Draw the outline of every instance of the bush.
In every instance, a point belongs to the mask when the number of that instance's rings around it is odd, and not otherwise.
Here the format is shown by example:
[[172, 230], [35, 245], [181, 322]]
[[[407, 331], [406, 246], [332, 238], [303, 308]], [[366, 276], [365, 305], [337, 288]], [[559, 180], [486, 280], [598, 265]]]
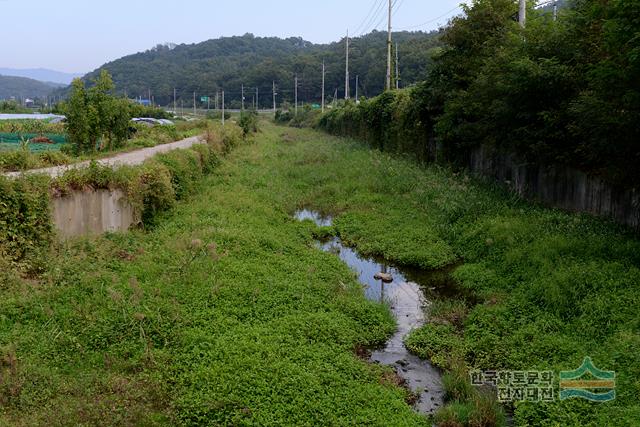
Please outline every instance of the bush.
[[192, 191], [196, 182], [202, 175], [202, 166], [198, 155], [193, 150], [176, 150], [165, 154], [161, 154], [157, 156], [156, 160], [165, 166], [170, 171], [171, 179], [176, 198], [180, 199]]
[[171, 172], [163, 165], [155, 161], [149, 161], [143, 165], [139, 179], [139, 181], [142, 209], [142, 220], [143, 224], [151, 225], [158, 213], [169, 209], [174, 206], [176, 197], [175, 191], [172, 182]]
[[288, 122], [289, 126], [301, 128], [306, 127], [316, 127], [320, 119], [321, 111], [317, 110], [313, 110], [309, 105], [306, 105], [303, 110], [298, 115], [294, 115], [292, 119]]
[[[62, 176], [52, 180], [38, 175], [25, 175], [12, 180], [0, 176], [0, 254], [13, 262], [21, 262], [41, 250], [46, 250], [53, 238], [54, 233], [50, 216], [50, 197], [60, 197], [77, 190], [94, 189], [119, 189], [123, 191], [134, 208], [139, 213], [144, 224], [151, 225], [158, 214], [174, 206], [176, 200], [184, 197], [193, 190], [198, 180], [206, 173], [210, 173], [219, 163], [219, 156], [228, 152], [241, 141], [241, 131], [237, 126], [227, 125], [215, 139], [185, 150], [177, 150], [157, 156], [138, 166], [123, 166], [115, 169], [92, 162], [89, 167], [70, 169]], [[56, 161], [62, 159], [55, 154], [51, 160]], [[42, 256], [33, 258], [47, 259]]]
[[289, 124], [293, 118], [295, 116], [289, 111], [277, 110], [275, 114], [275, 122], [279, 124]]
[[29, 253], [46, 246], [50, 243], [53, 234], [50, 216], [49, 193], [49, 179], [41, 176], [26, 176], [13, 180], [0, 176], [0, 251], [12, 261], [19, 261], [24, 259]]
[[[222, 112], [220, 111], [209, 111], [206, 115], [208, 119], [213, 120], [221, 120], [222, 118]], [[225, 120], [229, 120], [231, 118], [231, 114], [230, 113], [225, 111], [224, 115], [225, 119]]]
[[241, 114], [241, 117], [238, 123], [243, 132], [243, 137], [246, 138], [249, 134], [258, 132], [258, 116], [257, 112], [253, 111], [249, 111]]

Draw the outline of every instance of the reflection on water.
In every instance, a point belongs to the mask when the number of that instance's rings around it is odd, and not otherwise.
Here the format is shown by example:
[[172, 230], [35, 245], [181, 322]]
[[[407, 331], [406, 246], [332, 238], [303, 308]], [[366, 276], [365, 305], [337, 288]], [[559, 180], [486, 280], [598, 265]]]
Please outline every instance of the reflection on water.
[[305, 209], [295, 212], [295, 218], [300, 221], [307, 220], [311, 220], [319, 226], [323, 227], [327, 227], [332, 225], [332, 218], [329, 216], [324, 216], [319, 213], [315, 211]]
[[[365, 288], [365, 294], [369, 299], [388, 303], [397, 321], [397, 331], [386, 344], [385, 348], [372, 353], [371, 359], [375, 362], [394, 367], [399, 375], [405, 380], [408, 387], [421, 396], [415, 407], [419, 412], [429, 414], [434, 412], [442, 405], [444, 393], [441, 382], [440, 372], [428, 362], [410, 354], [404, 345], [403, 340], [407, 334], [425, 323], [424, 307], [429, 304], [423, 292], [425, 288], [431, 295], [448, 284], [440, 278], [449, 276], [412, 269], [400, 269], [380, 259], [360, 256], [354, 249], [344, 245], [338, 237], [327, 241], [317, 243], [318, 247], [327, 252], [333, 253], [352, 268]], [[320, 226], [329, 226], [333, 223], [331, 217], [321, 215], [315, 211], [303, 210], [295, 213], [295, 218], [299, 220], [311, 220]], [[373, 277], [380, 272], [390, 273], [394, 280], [389, 284]]]

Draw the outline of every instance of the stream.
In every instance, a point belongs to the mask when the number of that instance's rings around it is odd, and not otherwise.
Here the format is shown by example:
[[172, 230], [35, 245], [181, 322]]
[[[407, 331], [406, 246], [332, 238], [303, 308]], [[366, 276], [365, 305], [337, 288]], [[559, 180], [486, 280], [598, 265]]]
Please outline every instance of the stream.
[[[428, 362], [409, 353], [404, 344], [404, 337], [414, 329], [426, 323], [425, 311], [431, 299], [447, 290], [445, 274], [441, 272], [430, 272], [417, 269], [409, 269], [397, 267], [381, 259], [361, 256], [356, 250], [343, 244], [339, 238], [333, 238], [327, 241], [317, 241], [318, 247], [324, 251], [335, 254], [355, 272], [364, 287], [366, 297], [375, 301], [388, 303], [397, 321], [397, 329], [384, 348], [374, 350], [370, 358], [374, 362], [393, 367], [397, 373], [405, 382], [406, 386], [420, 397], [414, 406], [419, 413], [432, 414], [443, 405], [444, 395], [440, 371]], [[300, 210], [293, 215], [298, 221], [311, 220], [319, 226], [332, 226], [332, 218], [309, 210]], [[391, 274], [393, 279], [389, 284], [375, 278], [380, 273]]]

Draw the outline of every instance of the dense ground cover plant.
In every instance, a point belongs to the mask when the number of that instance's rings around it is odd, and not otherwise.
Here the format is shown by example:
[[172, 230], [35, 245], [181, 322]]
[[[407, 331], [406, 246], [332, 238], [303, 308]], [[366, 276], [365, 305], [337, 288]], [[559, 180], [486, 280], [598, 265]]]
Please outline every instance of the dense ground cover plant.
[[[243, 144], [170, 211], [160, 215], [153, 230], [110, 235], [94, 240], [80, 239], [53, 247], [48, 268], [35, 283], [16, 277], [2, 278], [0, 340], [6, 374], [0, 394], [3, 403], [0, 423], [34, 425], [96, 424], [123, 425], [339, 425], [350, 424], [428, 426], [426, 419], [414, 413], [404, 400], [409, 397], [387, 369], [362, 361], [354, 349], [383, 342], [394, 328], [388, 308], [366, 300], [351, 271], [331, 254], [322, 254], [315, 249], [310, 226], [291, 220], [276, 200], [288, 192], [279, 186], [276, 197], [266, 189], [260, 166], [266, 153], [258, 144]], [[193, 154], [176, 153], [174, 158], [161, 158], [153, 163], [180, 172]], [[211, 146], [231, 146], [228, 134], [209, 142]], [[81, 177], [67, 180], [66, 186], [81, 185]], [[97, 180], [106, 184], [114, 179], [108, 176]], [[30, 283], [34, 286], [30, 293], [21, 290]], [[40, 339], [52, 331], [54, 339]], [[180, 189], [182, 181], [171, 183]], [[93, 180], [102, 174], [96, 169]]]
[[[54, 247], [45, 269], [35, 282], [3, 269], [0, 332], [6, 381], [0, 395], [4, 404], [0, 423], [34, 425], [80, 423], [168, 425], [237, 424], [340, 424], [493, 426], [504, 421], [494, 400], [468, 386], [467, 369], [575, 369], [588, 354], [600, 368], [617, 371], [617, 400], [602, 405], [575, 400], [545, 404], [518, 404], [515, 409], [515, 425], [607, 426], [634, 425], [638, 418], [640, 327], [637, 317], [640, 241], [619, 227], [587, 216], [569, 214], [528, 204], [494, 187], [434, 165], [419, 167], [413, 161], [368, 148], [360, 143], [299, 129], [264, 124], [254, 143], [241, 146], [171, 211], [157, 215], [153, 230], [106, 236], [97, 240], [81, 240]], [[408, 337], [409, 348], [448, 370], [445, 382], [450, 402], [432, 421], [415, 415], [404, 401], [408, 394], [396, 386], [386, 370], [355, 358], [354, 347], [383, 341], [394, 328], [386, 308], [365, 301], [350, 272], [334, 255], [316, 250], [312, 236], [320, 231], [289, 217], [302, 206], [335, 215], [333, 231], [364, 252], [380, 255], [395, 262], [432, 268], [449, 264], [461, 298], [435, 300], [430, 313], [431, 323]], [[176, 190], [185, 186], [170, 179], [148, 180], [153, 187]], [[152, 163], [160, 168], [175, 164], [175, 171], [192, 161], [192, 154], [181, 160]], [[220, 147], [220, 135], [209, 142]]]
[[[253, 162], [261, 166], [251, 172], [257, 191], [273, 193], [280, 204], [291, 211], [305, 206], [336, 215], [333, 225], [343, 240], [357, 246], [362, 252], [380, 255], [399, 263], [430, 268], [453, 264], [452, 279], [459, 288], [459, 299], [436, 301], [430, 311], [434, 321], [408, 338], [407, 343], [413, 351], [447, 369], [549, 369], [555, 372], [576, 369], [589, 354], [601, 368], [617, 371], [617, 400], [603, 404], [574, 400], [544, 404], [518, 404], [515, 408], [515, 425], [565, 425], [569, 426], [632, 425], [640, 418], [637, 396], [640, 391], [637, 381], [640, 349], [640, 326], [635, 308], [640, 301], [640, 240], [629, 231], [608, 222], [583, 215], [565, 213], [527, 203], [498, 188], [433, 164], [421, 169], [414, 162], [371, 150], [351, 140], [324, 137], [314, 132], [280, 128], [269, 135], [273, 140]], [[459, 415], [489, 413], [494, 405], [473, 393], [469, 400], [456, 401], [440, 415], [444, 426]], [[452, 381], [452, 389], [463, 389], [459, 381]]]

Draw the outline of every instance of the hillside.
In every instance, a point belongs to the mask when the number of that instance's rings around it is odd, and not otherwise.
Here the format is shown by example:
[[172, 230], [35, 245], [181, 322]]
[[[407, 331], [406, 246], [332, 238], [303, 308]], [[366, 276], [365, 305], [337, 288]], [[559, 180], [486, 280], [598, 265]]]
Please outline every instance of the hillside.
[[69, 85], [74, 78], [79, 77], [83, 74], [73, 73], [67, 73], [43, 68], [27, 69], [0, 68], [0, 75], [22, 77], [28, 78], [44, 82], [49, 82], [60, 85]]
[[51, 93], [58, 85], [51, 83], [46, 83], [28, 78], [0, 75], [0, 99], [8, 99], [12, 97], [19, 97], [23, 98], [27, 97], [34, 98], [38, 98], [45, 97]]
[[[247, 100], [250, 104], [256, 86], [264, 96], [260, 98], [262, 107], [270, 106], [272, 102], [271, 92], [273, 80], [278, 86], [279, 100], [293, 100], [294, 74], [299, 76], [299, 100], [303, 102], [319, 100], [321, 91], [321, 62], [326, 61], [326, 91], [329, 97], [338, 88], [339, 97], [344, 97], [345, 57], [344, 39], [330, 44], [314, 44], [299, 38], [282, 39], [273, 37], [262, 38], [247, 34], [243, 36], [222, 38], [189, 45], [159, 45], [154, 49], [128, 56], [106, 64], [102, 67], [111, 73], [117, 88], [121, 93], [126, 90], [130, 97], [142, 96], [147, 99], [149, 88], [157, 103], [166, 104], [172, 101], [174, 87], [178, 92], [178, 98], [191, 103], [194, 90], [198, 95], [215, 94], [216, 90], [225, 88], [227, 103], [239, 103], [242, 84], [247, 88]], [[355, 77], [359, 76], [359, 93], [368, 96], [379, 94], [383, 90], [386, 70], [386, 33], [374, 32], [351, 41], [351, 95], [355, 95]], [[439, 46], [438, 33], [402, 32], [394, 34], [394, 39], [399, 45], [400, 69], [403, 85], [414, 83], [423, 79], [430, 62], [432, 50]], [[87, 80], [98, 75], [100, 69], [86, 75]]]

